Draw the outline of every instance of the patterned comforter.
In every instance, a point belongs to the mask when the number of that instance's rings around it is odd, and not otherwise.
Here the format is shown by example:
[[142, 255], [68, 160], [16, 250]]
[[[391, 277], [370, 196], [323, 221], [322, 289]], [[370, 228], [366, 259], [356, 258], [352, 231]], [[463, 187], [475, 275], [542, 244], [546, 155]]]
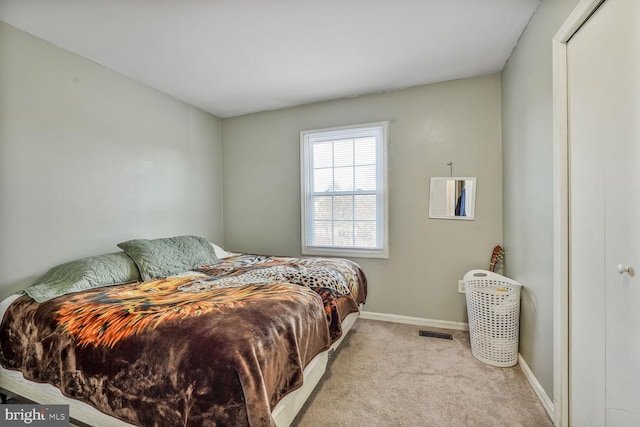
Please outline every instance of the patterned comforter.
[[342, 259], [288, 258], [242, 254], [231, 257], [217, 264], [179, 275], [138, 283], [99, 288], [62, 296], [40, 304], [25, 295], [17, 299], [6, 312], [0, 328], [0, 363], [6, 368], [22, 371], [26, 379], [54, 384], [67, 396], [87, 402], [103, 412], [133, 424], [167, 426], [233, 425], [272, 426], [271, 410], [285, 395], [301, 386], [305, 366], [341, 336], [341, 321], [366, 300], [366, 279], [357, 264]]

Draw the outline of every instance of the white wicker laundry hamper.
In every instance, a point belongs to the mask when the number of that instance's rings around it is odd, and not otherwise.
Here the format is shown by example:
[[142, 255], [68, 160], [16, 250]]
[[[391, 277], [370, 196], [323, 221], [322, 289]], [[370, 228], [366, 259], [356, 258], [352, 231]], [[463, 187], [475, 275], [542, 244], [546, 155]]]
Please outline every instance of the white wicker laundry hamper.
[[517, 365], [518, 359], [520, 300], [521, 286], [518, 282], [493, 272], [482, 270], [470, 270], [463, 278], [465, 286], [469, 324], [472, 355], [479, 360], [490, 365], [501, 367], [508, 367]]

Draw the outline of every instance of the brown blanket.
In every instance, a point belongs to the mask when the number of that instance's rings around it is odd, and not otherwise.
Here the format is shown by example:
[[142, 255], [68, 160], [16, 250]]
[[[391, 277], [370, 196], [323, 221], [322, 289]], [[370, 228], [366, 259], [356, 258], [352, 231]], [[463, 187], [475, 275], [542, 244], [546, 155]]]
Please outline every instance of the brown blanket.
[[304, 367], [342, 333], [340, 323], [348, 313], [356, 311], [366, 296], [366, 281], [358, 266], [346, 260], [304, 259], [240, 255], [194, 273], [140, 283], [94, 289], [64, 296], [39, 304], [25, 295], [15, 301], [4, 316], [0, 331], [0, 363], [7, 368], [21, 370], [27, 379], [54, 384], [67, 396], [87, 402], [105, 413], [134, 424], [163, 426], [198, 425], [272, 426], [271, 410], [281, 398], [301, 385]]

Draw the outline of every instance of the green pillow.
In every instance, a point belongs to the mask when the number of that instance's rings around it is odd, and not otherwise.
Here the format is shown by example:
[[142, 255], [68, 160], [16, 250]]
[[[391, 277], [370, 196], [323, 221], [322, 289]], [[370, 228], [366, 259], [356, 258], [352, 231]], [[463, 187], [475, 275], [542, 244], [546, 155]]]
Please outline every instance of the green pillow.
[[153, 278], [164, 277], [187, 271], [201, 266], [215, 264], [219, 261], [211, 244], [205, 238], [194, 236], [176, 236], [178, 237], [162, 238], [153, 240], [141, 239], [132, 240], [120, 243], [117, 246], [125, 251], [136, 263], [140, 271], [143, 280], [149, 280]]
[[76, 260], [53, 267], [36, 283], [24, 291], [37, 302], [41, 303], [62, 295], [87, 289], [111, 285], [134, 282], [141, 279], [139, 271], [133, 260], [124, 252], [110, 253]]

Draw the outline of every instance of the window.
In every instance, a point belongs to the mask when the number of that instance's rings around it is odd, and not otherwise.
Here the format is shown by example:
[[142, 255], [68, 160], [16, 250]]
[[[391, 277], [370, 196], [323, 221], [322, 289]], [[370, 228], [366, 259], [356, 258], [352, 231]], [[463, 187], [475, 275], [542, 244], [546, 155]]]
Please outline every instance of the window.
[[328, 255], [382, 258], [388, 258], [387, 201], [387, 148], [388, 122], [379, 122], [336, 128], [306, 131], [301, 132], [302, 190], [302, 253], [310, 255]]

